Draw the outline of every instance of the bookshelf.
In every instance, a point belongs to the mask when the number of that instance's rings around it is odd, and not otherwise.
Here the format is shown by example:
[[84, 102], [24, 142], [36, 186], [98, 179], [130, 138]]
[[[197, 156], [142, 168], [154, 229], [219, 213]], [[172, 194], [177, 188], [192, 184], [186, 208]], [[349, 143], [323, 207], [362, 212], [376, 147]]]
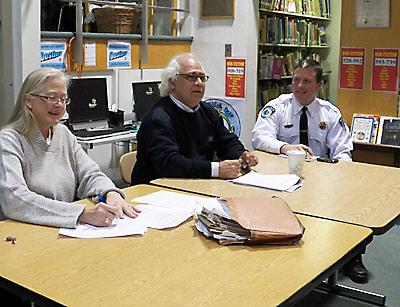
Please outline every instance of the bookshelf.
[[281, 94], [291, 92], [291, 86], [293, 71], [296, 64], [299, 60], [308, 57], [312, 58], [320, 62], [324, 69], [324, 85], [319, 94], [320, 97], [328, 100], [329, 71], [326, 71], [325, 63], [329, 53], [329, 47], [325, 28], [330, 21], [330, 0], [259, 0], [259, 33], [258, 56], [258, 100], [257, 111], [270, 100], [276, 98]]

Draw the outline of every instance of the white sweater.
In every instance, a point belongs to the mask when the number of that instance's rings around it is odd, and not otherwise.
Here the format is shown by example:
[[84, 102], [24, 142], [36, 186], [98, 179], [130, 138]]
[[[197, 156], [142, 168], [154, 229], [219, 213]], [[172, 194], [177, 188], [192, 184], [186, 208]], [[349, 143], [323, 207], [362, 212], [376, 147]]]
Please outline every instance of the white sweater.
[[0, 220], [3, 214], [6, 218], [32, 223], [60, 227], [75, 227], [79, 216], [84, 209], [84, 205], [70, 203], [78, 199], [82, 199], [105, 190], [116, 189], [112, 181], [101, 172], [97, 164], [89, 158], [70, 131], [64, 125], [60, 124], [54, 127], [54, 133], [49, 146], [38, 129], [33, 132], [32, 137], [28, 139], [13, 129], [4, 129], [0, 131]]

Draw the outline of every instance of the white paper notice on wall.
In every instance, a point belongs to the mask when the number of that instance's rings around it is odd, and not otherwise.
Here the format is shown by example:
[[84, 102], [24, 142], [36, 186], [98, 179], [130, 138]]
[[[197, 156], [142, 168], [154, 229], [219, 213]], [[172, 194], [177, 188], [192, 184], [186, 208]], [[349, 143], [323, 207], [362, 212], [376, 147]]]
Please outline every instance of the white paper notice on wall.
[[390, 27], [390, 0], [357, 0], [356, 9], [356, 28], [383, 28]]
[[96, 66], [96, 43], [94, 42], [88, 42], [84, 44], [85, 50], [84, 56], [85, 58], [85, 66]]

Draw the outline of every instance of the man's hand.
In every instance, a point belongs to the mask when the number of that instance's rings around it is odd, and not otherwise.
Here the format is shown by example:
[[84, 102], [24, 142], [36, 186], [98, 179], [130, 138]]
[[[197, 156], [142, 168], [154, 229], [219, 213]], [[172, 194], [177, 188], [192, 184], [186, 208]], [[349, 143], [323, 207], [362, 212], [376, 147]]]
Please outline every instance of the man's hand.
[[247, 169], [248, 167], [255, 166], [258, 164], [258, 157], [252, 154], [247, 151], [246, 151], [240, 156], [239, 160], [241, 163], [242, 170], [243, 169]]
[[307, 159], [311, 159], [314, 154], [311, 148], [305, 145], [301, 144], [292, 144], [294, 145], [288, 144], [286, 144], [282, 146], [280, 150], [281, 153], [287, 155], [287, 152], [291, 150], [301, 150], [306, 152], [306, 154], [305, 158]]
[[240, 174], [241, 166], [241, 162], [238, 160], [226, 160], [219, 162], [219, 177], [223, 179], [232, 179], [237, 178]]

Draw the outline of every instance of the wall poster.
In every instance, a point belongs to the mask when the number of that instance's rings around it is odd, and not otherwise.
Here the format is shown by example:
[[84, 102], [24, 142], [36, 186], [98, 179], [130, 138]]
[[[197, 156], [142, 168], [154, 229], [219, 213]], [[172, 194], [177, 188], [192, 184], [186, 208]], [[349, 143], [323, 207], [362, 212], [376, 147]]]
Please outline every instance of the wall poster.
[[382, 91], [397, 92], [398, 82], [398, 69], [399, 49], [377, 49], [373, 49], [373, 57], [372, 80], [372, 90], [377, 91]]
[[340, 89], [356, 89], [360, 90], [364, 88], [364, 76], [365, 54], [365, 48], [354, 48], [342, 47], [340, 55]]
[[245, 65], [246, 59], [226, 58], [226, 65], [225, 88], [225, 97], [241, 98], [245, 98]]

